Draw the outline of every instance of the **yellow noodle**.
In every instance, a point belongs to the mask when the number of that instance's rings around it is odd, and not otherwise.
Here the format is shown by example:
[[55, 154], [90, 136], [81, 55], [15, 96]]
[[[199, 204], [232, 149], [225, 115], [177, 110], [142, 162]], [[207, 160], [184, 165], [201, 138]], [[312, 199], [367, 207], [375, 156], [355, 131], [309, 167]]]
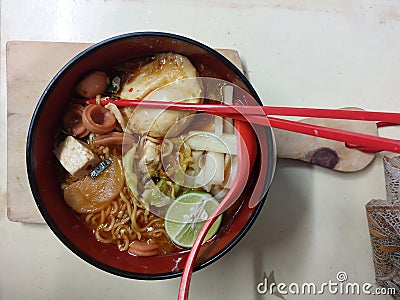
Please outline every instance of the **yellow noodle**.
[[120, 228], [118, 223], [112, 228], [111, 233], [113, 238], [117, 240], [118, 240], [118, 236], [119, 230]]
[[115, 225], [115, 217], [112, 215], [109, 216], [110, 221], [108, 226], [104, 227], [104, 231], [111, 231], [112, 229]]
[[128, 237], [124, 237], [122, 243], [121, 243], [120, 239], [117, 243], [117, 245], [120, 251], [124, 251], [128, 250], [128, 249], [130, 243]]
[[151, 232], [152, 236], [157, 237], [159, 237], [166, 233], [164, 229], [156, 229]]
[[175, 199], [175, 186], [171, 181], [167, 180], [166, 183], [170, 188], [170, 195], [169, 195], [171, 199]]
[[100, 215], [100, 223], [103, 224], [104, 224], [106, 216], [105, 211], [103, 210], [101, 210]]
[[105, 147], [103, 150], [103, 153], [106, 159], [107, 158], [108, 159], [110, 157], [109, 152], [109, 147]]
[[151, 217], [150, 211], [146, 210], [145, 211], [144, 209], [143, 214], [145, 218], [145, 221], [148, 222], [150, 217]]
[[146, 225], [146, 226], [140, 229], [140, 232], [144, 232], [147, 231], [148, 228], [153, 224], [158, 221], [158, 218], [156, 218], [152, 220], [147, 224]]
[[123, 217], [125, 207], [123, 206], [122, 206], [120, 211], [118, 212], [117, 217], [118, 219], [122, 219]]
[[111, 215], [113, 215], [118, 212], [118, 203], [116, 202], [112, 202], [112, 210], [110, 212]]
[[141, 238], [141, 233], [138, 229], [138, 226], [136, 221], [137, 211], [137, 207], [135, 203], [134, 204], [133, 211], [131, 217], [131, 226], [132, 228], [135, 232], [138, 237], [139, 241]]
[[107, 208], [106, 212], [105, 212], [107, 216], [110, 215], [111, 209], [112, 208], [110, 204]]
[[120, 195], [121, 199], [126, 203], [127, 208], [128, 216], [131, 216], [132, 214], [132, 208], [130, 203], [129, 202], [129, 201], [123, 192], [121, 192]]
[[94, 215], [93, 216], [91, 219], [91, 223], [92, 225], [96, 225], [97, 223], [101, 223], [96, 220], [100, 219], [101, 215], [101, 214], [98, 213]]
[[140, 221], [142, 223], [147, 223], [148, 220], [146, 215], [145, 214], [146, 211], [144, 210], [138, 210], [136, 214], [136, 219]]
[[100, 228], [96, 229], [95, 234], [97, 240], [104, 243], [112, 243], [114, 242], [113, 239], [107, 239], [102, 237], [100, 233], [100, 229], [98, 229]]
[[85, 222], [90, 223], [90, 220], [93, 215], [93, 213], [89, 213], [91, 214], [87, 214], [85, 218]]
[[129, 226], [126, 224], [122, 224], [124, 225], [120, 225], [119, 230], [120, 234], [124, 236], [129, 232]]
[[129, 216], [125, 214], [124, 215], [123, 219], [121, 219], [121, 223], [124, 224], [125, 224], [130, 220], [130, 216]]
[[131, 241], [133, 241], [138, 239], [136, 232], [133, 231], [131, 227], [129, 227], [129, 234], [128, 234], [130, 242]]
[[[117, 238], [121, 237], [121, 235], [123, 235], [123, 231], [122, 228], [123, 228], [121, 224], [119, 223], [118, 225], [113, 228], [112, 232], [113, 236]], [[122, 232], [121, 234], [121, 229], [122, 231]]]
[[147, 134], [146, 139], [154, 143], [159, 144], [163, 141], [154, 137], [152, 137], [148, 135]]

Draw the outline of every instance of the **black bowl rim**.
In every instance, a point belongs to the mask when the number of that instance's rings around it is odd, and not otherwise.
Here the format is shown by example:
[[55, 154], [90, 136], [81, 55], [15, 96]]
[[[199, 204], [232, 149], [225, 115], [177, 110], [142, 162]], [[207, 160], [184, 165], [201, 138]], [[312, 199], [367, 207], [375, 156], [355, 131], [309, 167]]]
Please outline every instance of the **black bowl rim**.
[[[126, 38], [145, 37], [159, 37], [176, 39], [193, 45], [203, 49], [215, 56], [236, 73], [249, 90], [257, 102], [262, 106], [262, 102], [254, 89], [248, 80], [240, 70], [224, 56], [215, 50], [197, 41], [190, 38], [172, 33], [151, 31], [144, 31], [121, 34], [101, 41], [89, 47], [78, 54], [69, 61], [52, 79], [43, 92], [35, 109], [32, 116], [28, 131], [26, 147], [26, 156], [28, 179], [36, 204], [41, 214], [48, 225], [55, 235], [60, 239], [63, 244], [79, 257], [88, 263], [97, 268], [117, 276], [134, 279], [145, 280], [160, 280], [178, 277], [182, 274], [182, 271], [169, 272], [160, 274], [146, 274], [129, 272], [111, 267], [91, 257], [75, 247], [73, 243], [57, 228], [48, 214], [42, 205], [33, 169], [33, 149], [32, 140], [36, 133], [37, 124], [47, 100], [46, 96], [53, 88], [57, 82], [61, 80], [65, 71], [69, 69], [78, 61], [100, 48], [109, 44]], [[219, 252], [204, 262], [194, 267], [193, 271], [198, 271], [208, 266], [218, 260], [232, 249], [247, 233], [257, 218], [265, 202], [266, 194], [258, 203], [249, 219], [237, 236]], [[268, 146], [271, 151], [275, 152], [274, 141], [273, 134], [271, 128], [265, 126], [268, 139]], [[269, 172], [273, 174], [273, 170], [275, 163], [275, 153], [268, 157]], [[272, 178], [272, 174], [268, 174], [268, 178]]]

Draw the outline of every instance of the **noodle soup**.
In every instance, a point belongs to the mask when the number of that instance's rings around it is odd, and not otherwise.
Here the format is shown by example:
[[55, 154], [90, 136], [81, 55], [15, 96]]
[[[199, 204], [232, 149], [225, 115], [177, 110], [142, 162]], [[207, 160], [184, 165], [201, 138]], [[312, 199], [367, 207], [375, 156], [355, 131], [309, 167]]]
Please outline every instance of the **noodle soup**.
[[[139, 107], [117, 106], [119, 99], [159, 100], [164, 101], [182, 101], [196, 103], [215, 101], [203, 97], [204, 90], [199, 73], [187, 57], [174, 53], [161, 53], [154, 56], [127, 62], [106, 70], [93, 70], [76, 84], [74, 98], [68, 106], [63, 117], [63, 129], [54, 152], [65, 170], [61, 185], [65, 202], [72, 208], [93, 231], [94, 237], [101, 243], [114, 244], [120, 250], [136, 256], [156, 256], [186, 250], [194, 240], [198, 231], [212, 212], [212, 208], [204, 209], [206, 204], [215, 207], [228, 191], [233, 182], [237, 165], [236, 136], [232, 120], [228, 121], [216, 116], [194, 114], [193, 112], [152, 110]], [[181, 227], [174, 218], [181, 218], [168, 207], [173, 203], [175, 208], [183, 198], [183, 203], [193, 202]], [[215, 224], [214, 232], [210, 232], [208, 239], [212, 240], [219, 227]], [[232, 215], [241, 203], [235, 205], [226, 215]], [[112, 99], [116, 102], [101, 105], [106, 99]], [[88, 104], [84, 99], [92, 99], [95, 103]]]
[[[126, 180], [126, 159], [139, 158], [140, 146], [136, 148], [134, 156], [126, 155], [133, 144], [140, 145], [146, 141], [155, 142], [161, 139], [153, 127], [155, 134], [122, 130], [118, 112], [112, 114], [116, 119], [114, 129], [107, 133], [88, 134], [79, 119], [88, 104], [76, 100], [87, 99], [93, 95], [80, 96], [76, 90], [79, 83], [90, 73], [98, 72], [93, 78], [109, 78], [105, 85], [94, 85], [94, 95], [108, 96], [110, 92], [103, 92], [104, 86], [118, 86], [118, 80], [113, 82], [114, 77], [121, 75], [120, 87], [133, 68], [154, 61], [155, 56], [162, 53], [178, 53], [187, 58], [195, 68], [199, 76], [220, 79], [237, 86], [252, 95], [241, 102], [246, 105], [259, 105], [261, 102], [252, 86], [242, 73], [224, 57], [212, 49], [196, 41], [175, 34], [156, 32], [140, 32], [121, 35], [100, 42], [76, 55], [55, 75], [44, 91], [34, 112], [29, 126], [26, 149], [26, 163], [29, 182], [37, 207], [50, 229], [64, 245], [77, 256], [98, 269], [123, 277], [148, 280], [172, 278], [181, 275], [188, 253], [186, 242], [179, 246], [172, 241], [173, 249], [157, 250], [157, 254], [146, 256], [130, 255], [129, 250], [120, 252], [119, 247], [124, 247], [124, 239], [110, 243], [99, 242], [95, 235], [95, 227], [108, 217], [111, 221], [104, 221], [104, 226], [113, 224], [113, 220], [132, 213], [134, 209], [131, 192], [127, 183], [134, 179]], [[263, 207], [264, 198], [273, 174], [276, 157], [272, 132], [267, 126], [260, 129], [256, 136], [263, 148], [258, 148], [254, 167], [244, 190], [237, 201], [223, 214], [219, 230], [201, 247], [194, 271], [211, 264], [231, 250], [249, 230]], [[68, 206], [64, 194], [67, 185], [78, 182], [93, 171], [96, 181], [103, 182], [102, 189], [94, 189], [93, 201], [79, 201], [80, 197], [73, 197]], [[67, 172], [54, 154], [63, 142], [85, 155], [86, 159], [76, 161]], [[87, 110], [96, 122], [103, 123], [106, 132], [114, 123], [103, 110], [99, 110], [100, 105], [96, 105]], [[138, 207], [142, 206], [145, 215], [163, 219], [168, 211], [154, 205], [146, 207], [138, 197]], [[168, 131], [161, 147], [162, 153], [168, 153], [171, 148], [166, 140], [174, 141], [174, 137], [184, 135], [190, 131], [191, 126], [187, 126], [175, 135]], [[112, 234], [126, 233], [128, 229], [121, 225], [108, 236], [105, 230], [101, 232], [101, 238], [108, 240]], [[125, 203], [121, 193], [131, 203], [118, 217], [115, 213], [116, 206], [123, 207]], [[215, 131], [215, 124], [211, 130], [211, 123], [206, 120], [202, 123], [208, 126], [195, 128], [191, 131]], [[105, 183], [107, 177], [114, 177], [118, 184], [109, 189]], [[186, 203], [188, 199], [179, 194], [172, 203]], [[162, 178], [153, 177], [153, 183], [164, 186]], [[71, 156], [66, 151], [65, 161], [71, 161], [75, 155]], [[139, 226], [144, 226], [140, 220], [142, 213], [137, 211]], [[144, 191], [137, 181], [138, 196]], [[135, 251], [146, 250], [149, 255], [154, 249], [142, 248]], [[254, 137], [254, 132], [248, 131], [244, 136]], [[182, 185], [182, 194], [186, 189], [199, 190]], [[125, 117], [124, 109], [119, 106], [118, 111]], [[191, 199], [207, 197], [192, 194]], [[105, 143], [123, 146], [106, 146], [98, 143]], [[174, 234], [172, 225], [168, 230], [169, 234]], [[73, 116], [63, 122], [68, 113]], [[190, 124], [201, 124], [200, 119]], [[170, 212], [174, 210], [174, 205], [169, 205]], [[151, 227], [155, 230], [157, 226], [154, 221]], [[173, 181], [180, 183], [178, 175]], [[90, 183], [87, 177], [83, 185]], [[110, 202], [106, 199], [116, 195]], [[101, 121], [105, 115], [107, 122]], [[175, 150], [184, 148], [174, 146]], [[167, 155], [164, 160], [170, 161]], [[120, 164], [123, 172], [121, 177]], [[94, 125], [88, 122], [86, 126]], [[119, 202], [111, 204], [114, 200]]]

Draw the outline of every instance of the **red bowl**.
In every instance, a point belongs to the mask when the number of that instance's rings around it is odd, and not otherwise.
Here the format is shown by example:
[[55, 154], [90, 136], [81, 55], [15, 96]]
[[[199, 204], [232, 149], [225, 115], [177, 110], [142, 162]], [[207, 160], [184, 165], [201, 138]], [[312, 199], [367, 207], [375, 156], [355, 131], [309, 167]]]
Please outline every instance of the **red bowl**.
[[[188, 251], [150, 257], [139, 257], [130, 255], [126, 252], [120, 252], [115, 245], [103, 244], [96, 240], [91, 230], [71, 209], [63, 199], [58, 172], [58, 162], [52, 152], [56, 134], [61, 126], [62, 117], [67, 103], [73, 95], [74, 86], [83, 75], [94, 69], [102, 69], [135, 58], [149, 56], [162, 52], [176, 52], [188, 57], [197, 69], [208, 70], [203, 76], [214, 77], [234, 83], [251, 94], [255, 105], [262, 104], [252, 86], [239, 69], [216, 51], [196, 41], [180, 36], [167, 33], [149, 32], [141, 32], [117, 36], [98, 43], [77, 55], [56, 74], [43, 93], [32, 117], [28, 133], [26, 152], [28, 177], [35, 201], [43, 217], [54, 233], [70, 250], [95, 267], [120, 276], [139, 279], [163, 279], [179, 276], [182, 272]], [[222, 227], [215, 238], [202, 246], [195, 270], [198, 270], [212, 263], [232, 249], [247, 232], [257, 217], [263, 205], [265, 193], [255, 207], [250, 208], [248, 203], [259, 175], [263, 175], [262, 186], [267, 189], [274, 170], [275, 162], [275, 152], [272, 132], [270, 128], [264, 128], [258, 132], [259, 143], [263, 146], [263, 151], [268, 157], [257, 157], [249, 181], [237, 204], [224, 214]]]

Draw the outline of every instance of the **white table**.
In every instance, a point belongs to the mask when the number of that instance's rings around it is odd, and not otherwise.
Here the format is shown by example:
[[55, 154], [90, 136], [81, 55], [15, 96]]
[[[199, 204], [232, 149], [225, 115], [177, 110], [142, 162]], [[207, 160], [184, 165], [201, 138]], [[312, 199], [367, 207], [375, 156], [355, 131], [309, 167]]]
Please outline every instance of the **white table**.
[[[139, 1], [39, 1], [1, 0], [1, 68], [0, 161], [6, 162], [6, 114], [5, 45], [8, 40], [32, 40], [86, 42], [95, 42], [118, 34], [135, 31], [166, 31], [191, 37], [213, 47], [238, 49], [248, 76], [265, 104], [276, 105], [324, 107], [333, 108], [355, 106], [373, 110], [399, 110], [400, 88], [400, 2], [393, 0], [381, 1], [365, 0], [319, 1], [240, 0], [232, 1], [214, 0], [196, 1], [171, 0]], [[231, 252], [207, 268], [194, 274], [189, 299], [279, 299], [274, 296], [257, 294], [256, 285], [263, 280], [263, 273], [274, 271], [276, 282], [295, 283], [313, 282], [317, 285], [335, 279], [338, 271], [346, 271], [349, 282], [374, 284], [373, 263], [364, 206], [371, 198], [385, 198], [385, 190], [382, 160], [379, 155], [372, 164], [361, 172], [344, 174], [294, 161], [279, 160], [275, 177], [265, 206], [259, 218], [248, 234]], [[81, 260], [60, 243], [46, 225], [12, 223], [6, 217], [6, 167], [0, 168], [0, 267], [0, 299], [176, 299], [179, 279], [151, 282], [130, 280], [114, 276], [98, 270]], [[380, 132], [391, 137], [399, 136], [398, 127]], [[339, 296], [326, 293], [320, 299], [335, 299]], [[295, 299], [311, 299], [308, 294]], [[296, 298], [288, 294], [287, 299]], [[378, 299], [392, 299], [388, 296]]]

